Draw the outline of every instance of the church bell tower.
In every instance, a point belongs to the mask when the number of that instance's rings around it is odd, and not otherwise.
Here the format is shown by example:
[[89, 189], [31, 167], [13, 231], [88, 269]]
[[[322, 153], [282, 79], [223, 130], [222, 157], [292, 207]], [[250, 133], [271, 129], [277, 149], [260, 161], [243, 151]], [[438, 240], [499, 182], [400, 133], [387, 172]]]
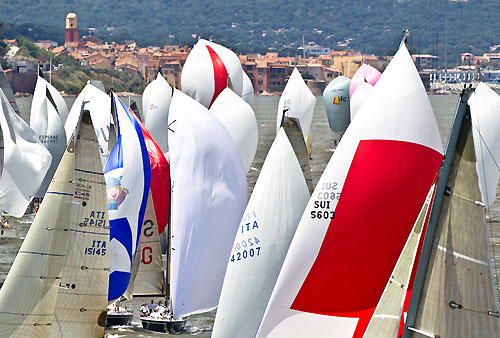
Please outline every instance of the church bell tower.
[[79, 38], [78, 35], [77, 17], [75, 13], [71, 12], [67, 15], [66, 19], [65, 38], [65, 45], [71, 44], [75, 45], [74, 44], [78, 43]]

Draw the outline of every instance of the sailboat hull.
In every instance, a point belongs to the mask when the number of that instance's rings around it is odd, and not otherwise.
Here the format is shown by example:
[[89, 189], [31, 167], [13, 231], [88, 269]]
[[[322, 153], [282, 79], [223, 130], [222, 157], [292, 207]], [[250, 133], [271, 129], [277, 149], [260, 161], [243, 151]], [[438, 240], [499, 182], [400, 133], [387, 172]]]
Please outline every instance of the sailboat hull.
[[118, 313], [108, 312], [106, 320], [106, 327], [115, 326], [131, 325], [130, 324], [131, 322], [133, 317], [133, 313], [132, 312], [128, 312]]
[[157, 332], [175, 334], [179, 334], [183, 332], [185, 327], [186, 319], [161, 319], [145, 318], [141, 318], [142, 326], [146, 330]]

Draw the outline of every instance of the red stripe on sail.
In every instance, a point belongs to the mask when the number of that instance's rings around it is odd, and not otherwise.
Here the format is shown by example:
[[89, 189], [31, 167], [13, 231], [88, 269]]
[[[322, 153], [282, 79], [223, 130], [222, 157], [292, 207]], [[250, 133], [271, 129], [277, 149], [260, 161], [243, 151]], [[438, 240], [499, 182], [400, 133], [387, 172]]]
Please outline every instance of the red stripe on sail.
[[169, 164], [159, 146], [139, 119], [135, 115], [132, 110], [130, 110], [140, 125], [148, 152], [151, 169], [151, 181], [150, 186], [158, 229], [159, 235], [163, 232], [167, 225], [168, 221], [170, 190], [170, 169]]
[[361, 337], [365, 330], [417, 217], [442, 160], [442, 155], [431, 148], [414, 143], [390, 140], [365, 140], [360, 142], [354, 156], [342, 190], [341, 196], [317, 257], [291, 307], [295, 310], [319, 314], [360, 319], [353, 337]]
[[228, 73], [225, 66], [220, 57], [211, 47], [207, 45], [206, 47], [210, 55], [212, 62], [213, 66], [214, 78], [214, 94], [211, 101], [209, 108], [215, 100], [220, 93], [227, 87], [228, 77]]

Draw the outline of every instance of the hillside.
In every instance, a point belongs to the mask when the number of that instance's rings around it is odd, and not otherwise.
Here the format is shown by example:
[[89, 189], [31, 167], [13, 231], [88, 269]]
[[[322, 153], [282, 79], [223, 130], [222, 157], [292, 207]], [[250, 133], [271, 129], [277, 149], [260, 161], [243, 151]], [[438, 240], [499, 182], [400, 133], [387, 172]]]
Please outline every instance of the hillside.
[[[0, 2], [0, 19], [7, 24], [5, 35], [10, 37], [24, 30], [28, 35], [38, 34], [38, 38], [62, 41], [66, 14], [73, 10], [77, 15], [81, 34], [85, 34], [88, 27], [96, 27], [98, 37], [117, 42], [124, 39], [135, 39], [143, 45], [150, 44], [182, 43], [193, 44], [198, 35], [232, 47], [240, 52], [274, 50], [294, 54], [302, 43], [302, 37], [308, 42], [336, 49], [350, 48], [380, 55], [392, 54], [401, 39], [401, 32], [405, 27], [411, 30], [410, 48], [416, 53], [437, 53], [443, 61], [446, 26], [447, 21], [448, 63], [454, 63], [461, 52], [468, 51], [478, 54], [487, 52], [490, 45], [500, 44], [500, 26], [497, 21], [500, 16], [500, 2], [496, 0], [356, 0], [348, 1], [340, 0], [303, 2], [257, 0], [253, 1], [234, 0], [230, 1], [214, 0], [210, 1], [190, 0], [153, 0], [146, 2], [135, 0], [104, 2], [96, 0], [75, 1], [35, 0], [21, 0], [14, 2]], [[110, 37], [108, 27], [114, 27]]]

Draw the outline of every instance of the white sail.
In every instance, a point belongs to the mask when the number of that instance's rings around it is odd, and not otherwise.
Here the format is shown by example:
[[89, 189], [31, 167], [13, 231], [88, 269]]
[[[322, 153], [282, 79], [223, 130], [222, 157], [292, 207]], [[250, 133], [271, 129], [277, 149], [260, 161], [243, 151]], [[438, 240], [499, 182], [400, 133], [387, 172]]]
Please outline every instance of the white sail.
[[249, 77], [244, 71], [243, 73], [243, 86], [242, 93], [241, 97], [252, 107], [253, 110], [254, 104], [254, 88], [252, 84], [252, 82]]
[[48, 337], [50, 332], [61, 273], [65, 255], [68, 235], [67, 229], [69, 224], [75, 186], [74, 182], [75, 148], [74, 139], [72, 139], [62, 159], [59, 167], [35, 218], [31, 225], [6, 279], [0, 291], [0, 327], [1, 335], [5, 337]]
[[278, 106], [277, 119], [277, 124], [276, 133], [279, 130], [283, 116], [298, 118], [305, 140], [308, 138], [313, 112], [316, 100], [314, 96], [307, 86], [298, 70], [295, 67], [280, 98]]
[[356, 114], [359, 110], [362, 105], [367, 99], [373, 90], [373, 86], [366, 82], [362, 82], [357, 88], [353, 94], [350, 99], [350, 119], [353, 120]]
[[179, 91], [175, 91], [171, 103], [169, 117], [169, 136], [172, 188], [171, 235], [172, 244], [171, 259], [171, 293], [173, 308], [173, 313], [176, 317], [209, 310], [217, 306], [231, 248], [247, 201], [247, 188], [244, 168], [236, 146], [229, 133], [218, 119], [203, 106]]
[[409, 235], [442, 160], [442, 145], [434, 115], [424, 87], [406, 47], [402, 45], [375, 87], [376, 98], [362, 107], [356, 119], [352, 121], [321, 177], [303, 215], [291, 244], [256, 337], [330, 337], [334, 331], [337, 338], [351, 337], [364, 331]]
[[[52, 156], [52, 160], [49, 168], [40, 187], [34, 197], [43, 198], [62, 157], [67, 145], [66, 136], [64, 128], [64, 122], [58, 112], [58, 110], [54, 105], [53, 95], [48, 94], [49, 89], [48, 84], [43, 78], [38, 77], [32, 101], [30, 117], [30, 126], [38, 136], [40, 142], [45, 146]], [[67, 107], [66, 112], [67, 115]]]
[[256, 152], [258, 140], [258, 132], [256, 118], [253, 110], [245, 101], [228, 88], [225, 88], [219, 95], [212, 105], [210, 110], [219, 119], [229, 132], [237, 146], [246, 172], [250, 169], [252, 163]]
[[472, 119], [474, 144], [476, 159], [476, 166], [482, 198], [482, 200], [488, 207], [492, 205], [496, 198], [496, 188], [500, 175], [499, 165], [500, 163], [500, 96], [491, 89], [485, 83], [480, 83], [468, 101], [471, 109], [471, 115]]
[[170, 105], [172, 94], [172, 89], [160, 73], [156, 77], [145, 89], [143, 95], [143, 108], [144, 124], [164, 153], [168, 152], [168, 141], [167, 137], [169, 105]]
[[50, 337], [78, 337], [87, 338], [104, 336], [108, 290], [109, 262], [109, 224], [107, 207], [106, 186], [99, 151], [99, 146], [95, 136], [94, 128], [89, 114], [84, 112], [79, 128], [79, 134], [75, 150], [74, 189], [68, 229], [68, 243], [57, 295], [53, 322], [51, 328]]
[[15, 217], [21, 217], [24, 213], [34, 195], [39, 188], [50, 165], [52, 157], [49, 152], [39, 141], [37, 136], [33, 130], [26, 124], [22, 118], [15, 113], [4, 94], [0, 90], [0, 103], [1, 107], [0, 118], [0, 123], [3, 135], [4, 151], [2, 175], [0, 178], [0, 209]]
[[13, 94], [13, 91], [9, 81], [8, 80], [1, 65], [0, 66], [0, 88], [4, 93], [7, 98], [9, 103], [13, 109], [16, 113], [16, 114], [20, 115], [15, 98]]
[[111, 121], [111, 99], [106, 93], [89, 83], [84, 88], [78, 96], [72, 106], [64, 126], [67, 138], [72, 134], [77, 124], [78, 117], [82, 109], [90, 111], [90, 113], [99, 145], [100, 156], [103, 167], [106, 162], [108, 154], [108, 144], [110, 136], [110, 124], [114, 122]]
[[150, 190], [142, 227], [142, 231], [140, 236], [138, 249], [140, 254], [139, 268], [136, 275], [134, 285], [134, 290], [133, 294], [136, 296], [155, 295], [163, 295], [165, 276], [162, 267], [162, 255], [158, 227], [154, 210], [152, 195]]
[[64, 125], [68, 115], [68, 108], [64, 99], [60, 93], [49, 83], [42, 77], [38, 76], [36, 85], [34, 91], [32, 103], [32, 107], [34, 106], [36, 107], [40, 105], [43, 98], [47, 97], [56, 109], [59, 116], [61, 120], [63, 125]]
[[217, 312], [212, 337], [243, 338], [254, 338], [274, 286], [290, 243], [309, 198], [309, 191], [293, 149], [283, 129], [280, 130], [269, 151], [242, 219], [233, 246]]
[[186, 59], [181, 76], [181, 86], [182, 92], [190, 96], [203, 105], [208, 108], [217, 97], [222, 90], [228, 86], [238, 95], [242, 97], [243, 85], [243, 73], [240, 60], [236, 54], [227, 48], [212, 42], [201, 39], [195, 45]]

